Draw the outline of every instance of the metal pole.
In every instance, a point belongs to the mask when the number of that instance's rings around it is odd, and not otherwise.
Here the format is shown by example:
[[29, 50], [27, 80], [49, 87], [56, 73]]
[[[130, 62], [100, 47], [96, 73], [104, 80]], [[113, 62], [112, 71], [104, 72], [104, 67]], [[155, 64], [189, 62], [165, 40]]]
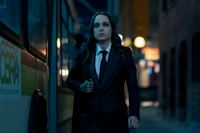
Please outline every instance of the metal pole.
[[50, 7], [53, 7], [49, 10], [53, 10], [51, 12], [52, 15], [50, 21], [50, 26], [49, 26], [51, 30], [49, 38], [50, 43], [49, 44], [50, 51], [49, 54], [50, 59], [49, 60], [49, 92], [50, 96], [49, 101], [49, 128], [48, 133], [56, 133], [57, 127], [57, 46], [56, 48], [57, 40], [57, 0], [51, 0]]

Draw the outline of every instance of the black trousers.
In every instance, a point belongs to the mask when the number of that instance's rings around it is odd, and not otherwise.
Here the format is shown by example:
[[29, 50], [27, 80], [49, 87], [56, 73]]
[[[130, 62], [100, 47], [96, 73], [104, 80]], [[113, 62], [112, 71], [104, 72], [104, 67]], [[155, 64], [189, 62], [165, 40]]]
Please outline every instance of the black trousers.
[[81, 129], [81, 133], [130, 133], [128, 127], [128, 122], [127, 117], [120, 114], [115, 115], [112, 117], [113, 116], [107, 117], [105, 114], [101, 109], [97, 109], [99, 110], [96, 110], [90, 114], [85, 116], [81, 118], [81, 123], [80, 125]]

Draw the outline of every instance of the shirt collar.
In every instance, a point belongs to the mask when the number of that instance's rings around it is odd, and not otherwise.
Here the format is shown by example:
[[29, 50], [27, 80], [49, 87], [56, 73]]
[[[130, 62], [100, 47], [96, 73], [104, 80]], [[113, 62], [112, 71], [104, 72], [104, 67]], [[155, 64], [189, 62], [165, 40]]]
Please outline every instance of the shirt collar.
[[[103, 50], [101, 48], [98, 44], [97, 42], [96, 47], [96, 54], [97, 56], [100, 52], [101, 51]], [[107, 48], [106, 50], [108, 53], [109, 54], [111, 49], [112, 43], [110, 43]]]

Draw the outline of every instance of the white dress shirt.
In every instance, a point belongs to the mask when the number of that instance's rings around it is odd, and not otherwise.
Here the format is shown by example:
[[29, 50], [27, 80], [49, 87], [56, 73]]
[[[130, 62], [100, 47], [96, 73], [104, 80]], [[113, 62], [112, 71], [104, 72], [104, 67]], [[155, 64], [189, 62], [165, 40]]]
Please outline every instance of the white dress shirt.
[[[99, 78], [100, 68], [100, 66], [102, 58], [102, 54], [99, 52], [103, 50], [101, 48], [97, 43], [96, 45], [96, 50], [95, 63], [95, 67], [98, 78]], [[110, 43], [106, 50], [108, 53], [106, 55], [106, 61], [108, 61], [109, 56], [111, 48], [111, 45], [113, 44]]]

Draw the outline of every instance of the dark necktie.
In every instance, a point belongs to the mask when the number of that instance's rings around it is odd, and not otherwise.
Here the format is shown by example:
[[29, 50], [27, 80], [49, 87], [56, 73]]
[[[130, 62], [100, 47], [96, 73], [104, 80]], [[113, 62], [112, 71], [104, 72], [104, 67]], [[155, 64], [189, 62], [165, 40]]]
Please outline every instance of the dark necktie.
[[106, 58], [107, 51], [101, 51], [100, 53], [102, 54], [102, 58], [100, 66], [99, 80], [100, 86], [103, 80], [104, 72], [106, 68], [107, 63]]

